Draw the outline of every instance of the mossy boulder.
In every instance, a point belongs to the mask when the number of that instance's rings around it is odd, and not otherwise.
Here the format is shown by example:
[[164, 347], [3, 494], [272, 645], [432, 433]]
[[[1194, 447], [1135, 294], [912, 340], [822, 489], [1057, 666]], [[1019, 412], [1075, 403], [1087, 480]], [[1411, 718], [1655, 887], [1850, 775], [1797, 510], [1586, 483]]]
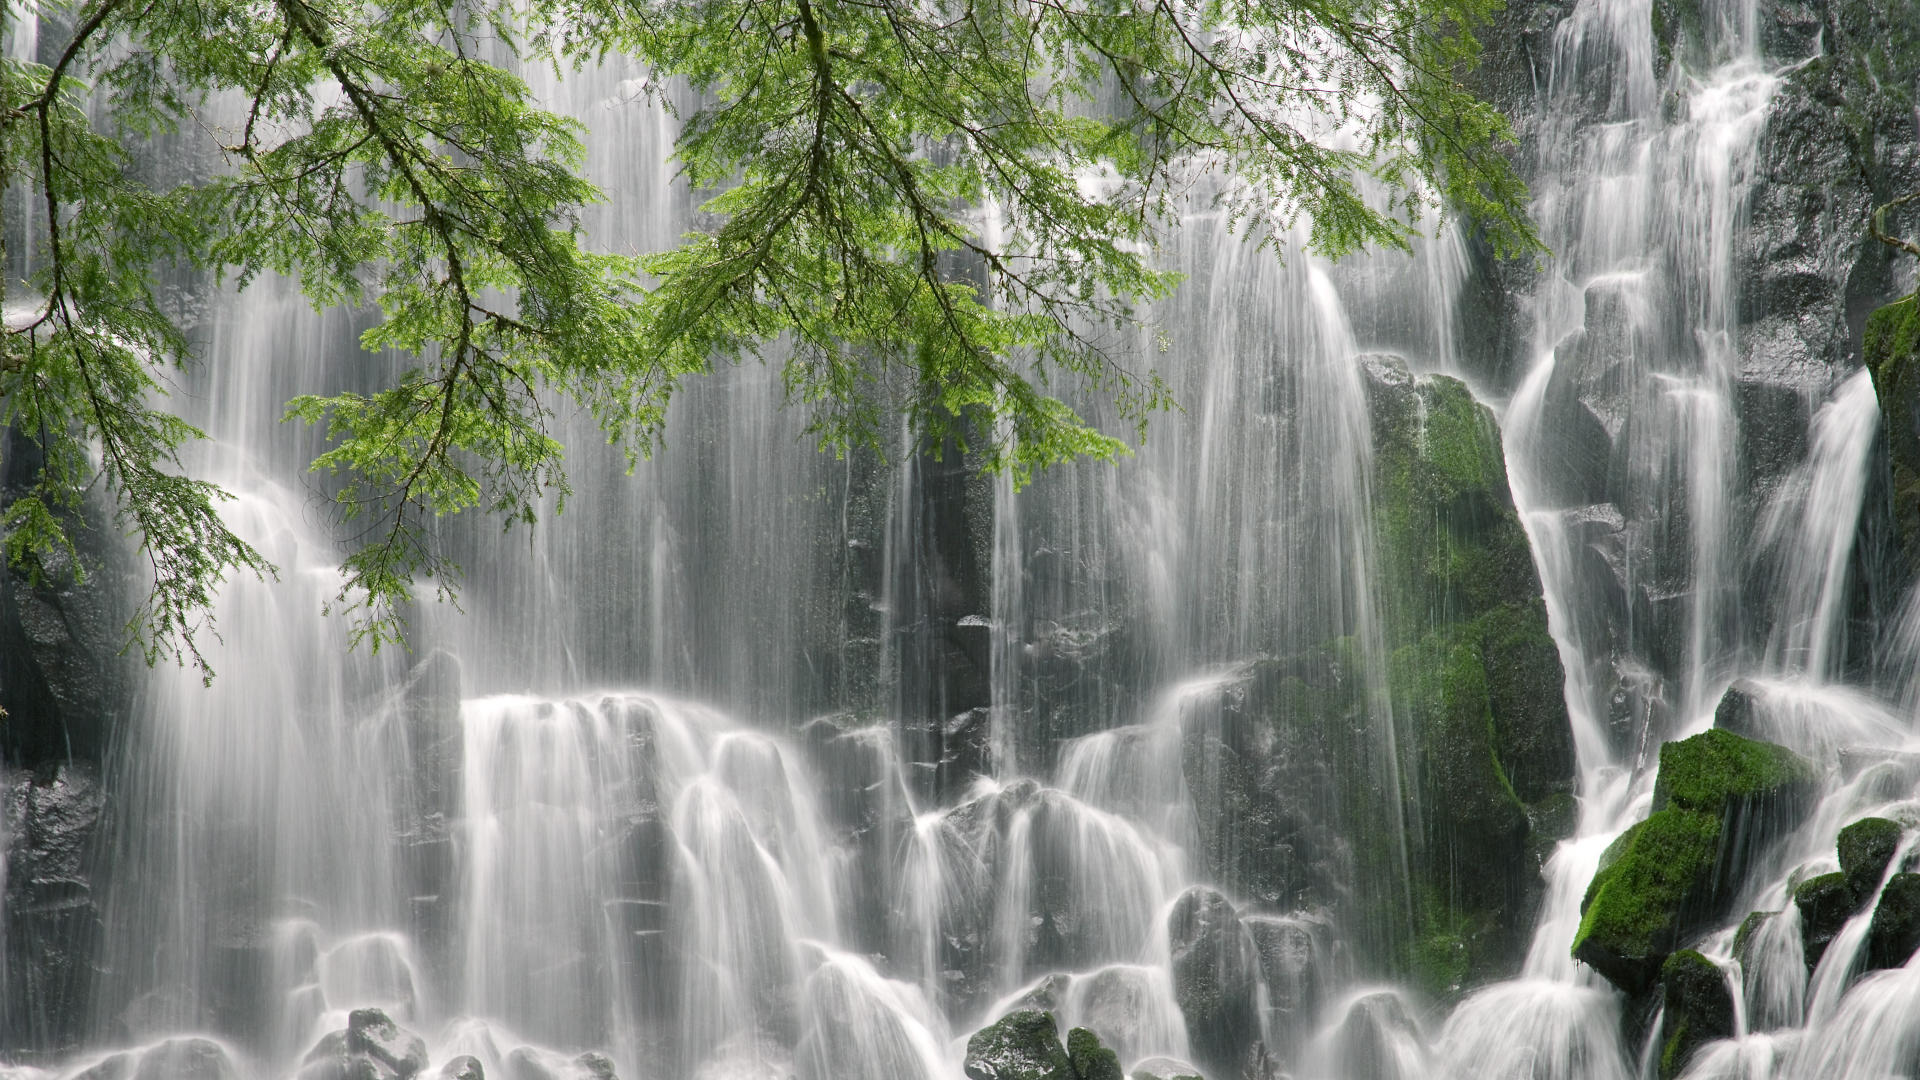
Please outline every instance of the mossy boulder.
[[1817, 788], [1817, 774], [1809, 763], [1789, 749], [1717, 729], [1662, 746], [1653, 804], [1655, 811], [1671, 806], [1730, 817], [1738, 814], [1750, 820], [1728, 823], [1768, 829], [1771, 833], [1794, 826], [1805, 813]]
[[1697, 1048], [1706, 1042], [1733, 1037], [1735, 1030], [1732, 992], [1722, 970], [1698, 951], [1682, 950], [1670, 955], [1661, 967], [1660, 980], [1665, 1002], [1659, 1069], [1660, 1080], [1673, 1080], [1681, 1074]]
[[1607, 850], [1584, 898], [1582, 920], [1575, 937], [1572, 954], [1628, 993], [1639, 994], [1651, 989], [1666, 957], [1676, 948], [1684, 935], [1712, 921], [1713, 866], [1721, 844], [1721, 820], [1717, 815], [1673, 807], [1658, 811], [1622, 834]]
[[963, 1071], [970, 1080], [1078, 1080], [1067, 1052], [1059, 1039], [1056, 1021], [1050, 1011], [1020, 1010], [1008, 1014], [974, 1034], [968, 1041]]
[[1856, 894], [1849, 885], [1845, 873], [1835, 872], [1816, 876], [1800, 882], [1793, 891], [1793, 900], [1802, 918], [1802, 936], [1806, 960], [1809, 969], [1816, 967], [1825, 950], [1857, 909]]
[[1868, 817], [1854, 822], [1841, 830], [1838, 837], [1837, 850], [1840, 866], [1850, 888], [1859, 902], [1865, 902], [1879, 885], [1900, 844], [1903, 828], [1899, 823], [1884, 818]]
[[1920, 874], [1903, 872], [1888, 879], [1872, 918], [1869, 934], [1867, 965], [1872, 969], [1903, 967], [1920, 947]]
[[1788, 749], [1712, 729], [1695, 737], [1662, 746], [1651, 816], [1623, 833], [1603, 856], [1583, 902], [1583, 917], [1573, 945], [1573, 955], [1631, 994], [1649, 990], [1665, 959], [1687, 937], [1724, 917], [1752, 860], [1781, 834], [1797, 825], [1810, 807], [1817, 782], [1812, 766]]
[[1863, 345], [1863, 358], [1872, 376], [1881, 407], [1891, 478], [1892, 514], [1907, 575], [1920, 571], [1920, 297], [1912, 296], [1874, 311], [1867, 320]]
[[1068, 1056], [1077, 1080], [1125, 1080], [1116, 1052], [1101, 1045], [1096, 1034], [1085, 1028], [1074, 1028], [1069, 1033], [1066, 1045]]

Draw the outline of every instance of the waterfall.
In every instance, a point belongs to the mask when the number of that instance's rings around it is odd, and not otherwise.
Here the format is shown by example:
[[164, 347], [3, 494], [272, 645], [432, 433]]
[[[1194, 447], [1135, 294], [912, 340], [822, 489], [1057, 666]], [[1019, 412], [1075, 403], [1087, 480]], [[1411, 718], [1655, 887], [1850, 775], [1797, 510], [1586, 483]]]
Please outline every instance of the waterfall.
[[[217, 598], [212, 686], [182, 668], [145, 670], [107, 760], [94, 978], [74, 1044], [0, 1049], [0, 1080], [318, 1080], [368, 1007], [421, 1038], [434, 1071], [469, 1056], [495, 1080], [958, 1080], [972, 1033], [1019, 1008], [1094, 1032], [1130, 1072], [1227, 1080], [1627, 1080], [1657, 1071], [1658, 997], [1630, 998], [1570, 955], [1589, 887], [1617, 837], [1653, 811], [1660, 746], [1711, 727], [1724, 694], [1744, 702], [1743, 733], [1793, 749], [1822, 773], [1816, 807], [1737, 881], [1733, 922], [1686, 941], [1724, 971], [1737, 1022], [1694, 1054], [1687, 1077], [1864, 1079], [1900, 1074], [1920, 1051], [1920, 960], [1868, 972], [1875, 901], [1909, 865], [1920, 804], [1911, 713], [1920, 693], [1920, 600], [1877, 642], [1857, 626], [1865, 525], [1879, 498], [1880, 407], [1867, 372], [1816, 365], [1770, 414], [1753, 405], [1750, 214], [1767, 179], [1759, 147], [1794, 71], [1755, 0], [1708, 0], [1683, 47], [1657, 35], [1651, 0], [1576, 0], [1543, 40], [1522, 132], [1545, 255], [1536, 271], [1498, 267], [1449, 221], [1413, 250], [1327, 262], [1283, 236], [1284, 261], [1239, 237], [1206, 192], [1195, 192], [1165, 250], [1187, 280], [1136, 345], [1180, 402], [1127, 461], [1063, 466], [1022, 488], [898, 427], [881, 454], [817, 455], [771, 367], [726, 367], [676, 397], [661, 451], [631, 474], [585, 416], [556, 417], [577, 495], [531, 532], [442, 520], [432, 532], [466, 570], [460, 604], [415, 608], [408, 652], [354, 653], [336, 616], [341, 538], [324, 481], [304, 472], [321, 436], [278, 422], [288, 396], [379, 385], [404, 360], [357, 349], [363, 313], [311, 311], [286, 281], [204, 291], [203, 354], [178, 408], [213, 436], [191, 463], [234, 493], [226, 521], [282, 568], [278, 580], [234, 580]], [[697, 209], [670, 162], [676, 122], [616, 56], [579, 73], [525, 72], [541, 99], [586, 125], [589, 175], [609, 196], [582, 223], [603, 250], [655, 251], [675, 243]], [[1812, 966], [1797, 888], [1831, 870], [1841, 829], [1870, 814], [1910, 827], [1899, 849]], [[1472, 794], [1437, 740], [1564, 709], [1565, 769], [1473, 750], [1499, 805], [1462, 826], [1448, 812]], [[1495, 677], [1527, 662], [1496, 618], [1543, 617], [1561, 699], [1507, 701]], [[1478, 576], [1463, 551], [1510, 518], [1527, 550]], [[17, 955], [16, 866], [0, 860], [0, 957]], [[1449, 443], [1451, 424], [1490, 436], [1497, 481]], [[1446, 489], [1440, 510], [1396, 518], [1417, 481]], [[26, 812], [9, 793], [0, 850], [26, 844]], [[1527, 866], [1471, 865], [1481, 833]], [[1756, 430], [1781, 416], [1778, 461], [1757, 464]], [[2, 1031], [33, 1010], [0, 981]], [[6, 30], [9, 56], [37, 48], [33, 19]], [[1479, 710], [1453, 724], [1463, 683]]]

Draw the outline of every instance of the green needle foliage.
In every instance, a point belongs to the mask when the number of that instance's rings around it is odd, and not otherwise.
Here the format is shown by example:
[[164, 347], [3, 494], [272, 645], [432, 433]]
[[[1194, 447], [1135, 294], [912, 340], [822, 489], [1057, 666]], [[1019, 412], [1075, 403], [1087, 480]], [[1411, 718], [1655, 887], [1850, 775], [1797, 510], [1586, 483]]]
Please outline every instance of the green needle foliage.
[[[417, 580], [450, 594], [458, 571], [431, 547], [425, 527], [433, 517], [481, 506], [530, 525], [550, 494], [564, 499], [563, 448], [549, 433], [557, 409], [587, 408], [633, 459], [652, 448], [680, 380], [767, 351], [824, 447], [871, 446], [901, 408], [933, 445], [952, 442], [1017, 475], [1071, 458], [1115, 458], [1126, 444], [1079, 417], [1062, 397], [1093, 389], [1136, 426], [1169, 402], [1161, 381], [1127, 365], [1138, 310], [1178, 284], [1154, 259], [1155, 238], [1204, 191], [1255, 241], [1272, 244], [1303, 216], [1317, 251], [1408, 247], [1424, 221], [1463, 211], [1506, 253], [1537, 246], [1521, 212], [1524, 190], [1501, 156], [1507, 124], [1459, 84], [1495, 0], [475, 0], [87, 0], [74, 9], [40, 8], [41, 61], [0, 61], [0, 180], [42, 204], [30, 277], [7, 283], [0, 417], [45, 452], [35, 487], [4, 510], [7, 558], [33, 572], [63, 547], [82, 493], [101, 476], [153, 565], [153, 592], [130, 626], [149, 656], [205, 665], [196, 643], [212, 592], [226, 575], [274, 569], [220, 520], [221, 490], [184, 474], [178, 454], [198, 433], [166, 411], [164, 382], [193, 352], [159, 297], [159, 275], [190, 270], [245, 284], [266, 271], [295, 278], [315, 305], [378, 309], [362, 344], [415, 357], [413, 370], [378, 393], [296, 398], [287, 415], [325, 426], [332, 443], [313, 468], [338, 476], [342, 516], [356, 523], [341, 601], [373, 647], [394, 641]], [[577, 218], [600, 194], [583, 179], [579, 124], [539, 108], [515, 70], [632, 57], [683, 103], [677, 160], [717, 226], [641, 260], [594, 252]], [[161, 185], [140, 169], [134, 147], [156, 136], [212, 138], [227, 164], [215, 179]], [[214, 100], [242, 106], [231, 128], [203, 120]]]

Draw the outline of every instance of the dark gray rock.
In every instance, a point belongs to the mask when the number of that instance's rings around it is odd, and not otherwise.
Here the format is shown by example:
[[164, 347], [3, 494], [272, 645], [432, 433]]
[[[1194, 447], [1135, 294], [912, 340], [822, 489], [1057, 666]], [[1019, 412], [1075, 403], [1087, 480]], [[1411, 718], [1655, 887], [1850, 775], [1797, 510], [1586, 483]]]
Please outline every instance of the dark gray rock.
[[350, 1051], [365, 1054], [381, 1064], [402, 1080], [407, 1080], [425, 1068], [427, 1061], [426, 1043], [419, 1035], [401, 1028], [380, 1009], [361, 1009], [350, 1012], [347, 1031], [347, 1046]]
[[8, 839], [0, 917], [4, 919], [4, 992], [0, 994], [0, 1042], [15, 1049], [60, 1050], [74, 1047], [85, 1034], [87, 1007], [95, 986], [94, 952], [103, 929], [101, 899], [96, 885], [93, 849], [107, 800], [96, 773], [89, 765], [53, 765], [41, 771], [0, 773], [0, 836]]
[[1256, 1002], [1260, 962], [1254, 943], [1230, 901], [1213, 889], [1201, 886], [1189, 889], [1173, 904], [1168, 924], [1174, 994], [1186, 1020], [1190, 1046], [1196, 1061], [1212, 1075], [1238, 1076], [1244, 1057], [1258, 1033]]
[[1732, 993], [1724, 974], [1714, 963], [1694, 950], [1681, 950], [1670, 955], [1662, 966], [1660, 978], [1665, 1001], [1659, 1074], [1662, 1080], [1673, 1080], [1681, 1074], [1696, 1050], [1706, 1042], [1733, 1037], [1735, 1030]]
[[485, 1073], [482, 1063], [473, 1055], [461, 1055], [451, 1059], [444, 1064], [439, 1071], [439, 1075], [445, 1080], [485, 1080]]
[[1888, 880], [1872, 918], [1867, 949], [1867, 966], [1871, 969], [1894, 968], [1904, 966], [1920, 946], [1920, 873], [1898, 873]]
[[1053, 1013], [1033, 1010], [1022, 1010], [1010, 1013], [976, 1033], [969, 1039], [963, 1069], [969, 1080], [1077, 1080], [1066, 1049], [1061, 1045]]

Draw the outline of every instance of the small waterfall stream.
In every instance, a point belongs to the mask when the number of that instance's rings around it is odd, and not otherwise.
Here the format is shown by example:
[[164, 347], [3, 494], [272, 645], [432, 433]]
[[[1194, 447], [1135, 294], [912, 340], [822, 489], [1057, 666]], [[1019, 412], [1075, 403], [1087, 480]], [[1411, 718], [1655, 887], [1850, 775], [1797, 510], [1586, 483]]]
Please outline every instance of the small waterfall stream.
[[[1642, 1080], [1654, 1068], [1619, 992], [1569, 954], [1586, 890], [1613, 839], [1650, 812], [1659, 745], [1706, 729], [1730, 683], [1748, 696], [1754, 733], [1805, 754], [1827, 777], [1819, 807], [1743, 885], [1740, 911], [1770, 911], [1736, 963], [1730, 926], [1699, 945], [1734, 981], [1738, 1032], [1696, 1054], [1687, 1077], [1879, 1080], [1920, 1060], [1920, 963], [1860, 974], [1872, 904], [1850, 919], [1809, 974], [1792, 886], [1831, 865], [1839, 829], [1867, 813], [1920, 825], [1912, 704], [1920, 695], [1920, 648], [1894, 643], [1880, 683], [1862, 686], [1849, 624], [1858, 523], [1871, 496], [1879, 407], [1866, 372], [1839, 372], [1806, 394], [1805, 450], [1781, 476], [1750, 490], [1742, 456], [1740, 247], [1761, 134], [1791, 58], [1763, 55], [1755, 0], [1705, 3], [1699, 71], [1656, 53], [1649, 0], [1577, 0], [1552, 35], [1532, 124], [1535, 215], [1552, 256], [1519, 304], [1526, 336], [1508, 385], [1488, 375], [1462, 307], [1479, 264], [1453, 227], [1406, 256], [1274, 261], [1198, 202], [1168, 247], [1189, 282], [1162, 310], [1163, 371], [1182, 405], [1126, 463], [1062, 468], [1022, 490], [902, 439], [891, 462], [811, 454], [770, 370], [724, 369], [677, 400], [664, 449], [634, 475], [569, 418], [576, 499], [534, 534], [447, 525], [441, 537], [470, 571], [462, 609], [421, 607], [411, 656], [355, 654], [321, 608], [338, 588], [332, 521], [304, 468], [316, 436], [277, 423], [279, 401], [385, 378], [399, 361], [356, 353], [353, 315], [315, 315], [277, 281], [215, 299], [201, 334], [211, 361], [181, 407], [216, 436], [201, 465], [236, 493], [228, 520], [283, 567], [279, 581], [233, 581], [219, 599], [214, 685], [166, 667], [148, 673], [113, 759], [110, 879], [84, 1053], [0, 1066], [5, 1080], [231, 1080], [302, 1075], [310, 1050], [367, 1006], [424, 1035], [433, 1068], [466, 1054], [508, 1080], [863, 1080], [958, 1080], [970, 1033], [1017, 1007], [1093, 1030], [1130, 1071], [1252, 1080]], [[1536, 915], [1507, 978], [1444, 1001], [1388, 974], [1417, 942], [1434, 799], [1397, 671], [1401, 608], [1447, 601], [1387, 596], [1376, 395], [1426, 384], [1460, 377], [1492, 407], [1564, 682], [1577, 810], [1566, 838], [1542, 851]], [[590, 169], [610, 197], [587, 224], [607, 249], [656, 250], [673, 242], [694, 209], [669, 167], [672, 123], [640, 96], [639, 73], [613, 62], [539, 87], [590, 129]], [[1347, 705], [1312, 748], [1246, 732], [1248, 700], [1273, 685]], [[1202, 948], [1219, 1000], [1204, 1019], [1186, 986]], [[1225, 807], [1260, 819], [1261, 834], [1220, 808], [1248, 786], [1286, 797]], [[1380, 893], [1325, 902], [1325, 882], [1358, 880]], [[1244, 850], [1283, 833], [1286, 850]]]

